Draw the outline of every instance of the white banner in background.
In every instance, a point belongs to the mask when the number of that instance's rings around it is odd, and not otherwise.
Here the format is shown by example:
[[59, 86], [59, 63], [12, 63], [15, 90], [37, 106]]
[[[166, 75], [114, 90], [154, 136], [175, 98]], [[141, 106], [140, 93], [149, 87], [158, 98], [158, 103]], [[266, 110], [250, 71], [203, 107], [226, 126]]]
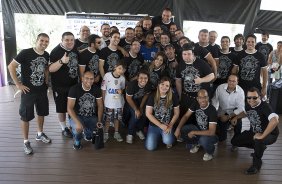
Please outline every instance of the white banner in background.
[[66, 13], [66, 29], [74, 34], [77, 39], [79, 36], [79, 31], [81, 26], [85, 25], [89, 27], [91, 32], [91, 34], [97, 34], [101, 36], [100, 30], [101, 26], [103, 23], [107, 23], [111, 26], [115, 26], [118, 27], [121, 34], [121, 36], [123, 36], [126, 28], [130, 27], [134, 28], [140, 19], [141, 20], [145, 15], [139, 15], [117, 14], [110, 14], [80, 13]]

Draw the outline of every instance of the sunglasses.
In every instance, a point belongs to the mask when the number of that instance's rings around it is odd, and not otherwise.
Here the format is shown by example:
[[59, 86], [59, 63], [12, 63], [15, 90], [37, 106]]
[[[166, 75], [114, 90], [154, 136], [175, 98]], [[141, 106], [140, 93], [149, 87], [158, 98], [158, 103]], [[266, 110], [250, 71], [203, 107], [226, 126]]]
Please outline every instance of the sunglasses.
[[250, 99], [257, 100], [259, 98], [255, 96], [247, 96], [249, 97], [245, 97], [250, 100]]

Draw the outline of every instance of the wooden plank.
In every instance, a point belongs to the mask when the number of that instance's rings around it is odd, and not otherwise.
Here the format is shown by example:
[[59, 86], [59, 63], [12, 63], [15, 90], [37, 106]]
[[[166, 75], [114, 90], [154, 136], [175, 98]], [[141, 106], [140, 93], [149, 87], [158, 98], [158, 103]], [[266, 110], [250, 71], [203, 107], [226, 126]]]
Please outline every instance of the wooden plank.
[[[267, 148], [264, 155], [262, 168], [259, 174], [252, 176], [243, 175], [243, 171], [250, 166], [252, 150], [245, 148], [241, 148], [236, 152], [230, 152], [231, 145], [230, 140], [233, 135], [232, 131], [228, 133], [228, 140], [224, 143], [219, 143], [216, 149], [215, 158], [211, 161], [207, 162], [201, 161], [204, 153], [202, 149], [196, 154], [192, 154], [185, 148], [185, 144], [179, 143], [170, 149], [166, 149], [165, 145], [161, 145], [157, 151], [151, 152], [144, 149], [144, 142], [136, 140], [133, 145], [129, 145], [124, 142], [118, 143], [111, 138], [103, 150], [95, 150], [90, 142], [83, 142], [84, 148], [78, 152], [72, 149], [73, 139], [64, 138], [61, 134], [60, 126], [57, 121], [53, 99], [50, 95], [50, 114], [45, 120], [45, 133], [52, 138], [52, 143], [47, 145], [43, 143], [35, 141], [36, 127], [36, 120], [30, 121], [30, 140], [34, 150], [35, 154], [31, 156], [26, 156], [23, 152], [23, 141], [21, 133], [19, 116], [18, 114], [19, 98], [13, 99], [14, 88], [8, 87], [4, 87], [0, 89], [0, 127], [0, 184], [37, 183], [41, 184], [50, 183], [101, 183], [105, 184], [110, 183], [132, 184], [155, 183], [216, 183], [220, 184], [245, 183], [249, 183], [274, 184], [282, 182], [282, 136], [280, 135], [276, 143]], [[248, 122], [244, 120], [243, 129], [249, 128]], [[122, 135], [125, 139], [126, 130], [122, 129]]]

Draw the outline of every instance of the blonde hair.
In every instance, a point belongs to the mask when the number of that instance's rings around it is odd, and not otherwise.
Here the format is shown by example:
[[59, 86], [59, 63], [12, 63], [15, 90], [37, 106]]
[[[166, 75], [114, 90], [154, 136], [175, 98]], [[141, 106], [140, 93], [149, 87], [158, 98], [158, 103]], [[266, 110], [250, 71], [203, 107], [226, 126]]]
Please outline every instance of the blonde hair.
[[158, 108], [160, 105], [160, 101], [161, 95], [159, 89], [159, 85], [164, 82], [167, 81], [170, 83], [170, 87], [166, 95], [166, 101], [165, 106], [167, 110], [172, 104], [173, 102], [172, 96], [173, 94], [172, 95], [171, 83], [170, 78], [166, 76], [165, 76], [163, 77], [162, 77], [158, 85], [154, 98], [154, 104], [157, 104]]

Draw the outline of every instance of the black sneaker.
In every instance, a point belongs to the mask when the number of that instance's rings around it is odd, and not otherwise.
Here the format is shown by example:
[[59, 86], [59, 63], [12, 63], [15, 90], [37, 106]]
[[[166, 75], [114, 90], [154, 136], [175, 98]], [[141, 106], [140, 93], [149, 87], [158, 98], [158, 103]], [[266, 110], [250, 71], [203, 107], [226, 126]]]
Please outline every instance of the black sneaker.
[[41, 141], [45, 143], [51, 143], [51, 139], [44, 133], [42, 133], [41, 136], [36, 135], [36, 141]]
[[235, 152], [239, 149], [238, 148], [237, 146], [233, 146], [232, 144], [231, 151], [231, 152]]
[[25, 154], [29, 155], [33, 153], [33, 150], [31, 146], [29, 141], [25, 143], [24, 144], [24, 150]]
[[83, 131], [83, 136], [84, 140], [89, 142], [92, 141], [92, 137], [86, 136], [84, 132]]
[[69, 128], [67, 127], [62, 131], [62, 135], [69, 138], [72, 138], [73, 136]]
[[250, 175], [257, 174], [259, 170], [254, 166], [253, 165], [245, 171], [246, 176], [247, 175]]
[[81, 143], [77, 144], [79, 145], [73, 144], [73, 148], [74, 150], [78, 150], [82, 149], [82, 147]]

